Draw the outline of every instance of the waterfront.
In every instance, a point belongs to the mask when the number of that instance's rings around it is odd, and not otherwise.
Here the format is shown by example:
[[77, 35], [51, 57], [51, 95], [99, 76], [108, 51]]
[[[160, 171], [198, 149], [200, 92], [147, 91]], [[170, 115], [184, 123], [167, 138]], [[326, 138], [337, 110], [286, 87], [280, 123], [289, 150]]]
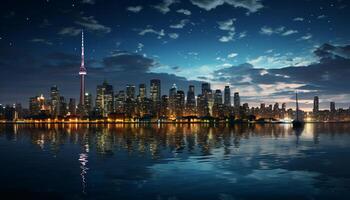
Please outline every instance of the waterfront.
[[350, 197], [350, 123], [307, 123], [303, 129], [295, 130], [288, 124], [245, 124], [230, 126], [226, 125], [211, 126], [207, 124], [151, 124], [147, 125], [129, 124], [17, 124], [0, 124], [0, 155], [1, 159], [0, 172], [1, 183], [0, 188], [1, 194], [10, 195], [14, 198], [65, 199], [218, 199], [335, 199], [346, 199]]

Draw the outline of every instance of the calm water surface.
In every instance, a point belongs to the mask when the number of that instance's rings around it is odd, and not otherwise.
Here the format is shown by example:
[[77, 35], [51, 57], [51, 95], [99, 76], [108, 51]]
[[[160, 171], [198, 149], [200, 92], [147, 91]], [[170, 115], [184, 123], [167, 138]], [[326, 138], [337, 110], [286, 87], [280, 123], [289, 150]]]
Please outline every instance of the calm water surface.
[[208, 125], [186, 125], [23, 125], [0, 125], [0, 194], [14, 198], [53, 199], [142, 199], [164, 200], [199, 199], [237, 200], [242, 199], [350, 199], [350, 124], [308, 124], [301, 130], [295, 130], [289, 125], [244, 125], [212, 127]]

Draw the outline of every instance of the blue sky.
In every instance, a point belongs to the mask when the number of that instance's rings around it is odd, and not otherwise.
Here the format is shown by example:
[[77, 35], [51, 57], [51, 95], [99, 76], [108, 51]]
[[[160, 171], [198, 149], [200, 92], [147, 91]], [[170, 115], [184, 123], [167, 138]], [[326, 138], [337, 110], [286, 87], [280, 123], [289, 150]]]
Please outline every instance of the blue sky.
[[[328, 79], [321, 83], [285, 73], [284, 68], [291, 67], [306, 69], [302, 73], [310, 72], [309, 66], [315, 64], [323, 64], [323, 57], [314, 53], [319, 49], [337, 56], [327, 56], [330, 71], [334, 63], [340, 58], [346, 61], [340, 65], [348, 66], [350, 31], [348, 24], [349, 14], [349, 3], [344, 0], [164, 0], [155, 1], [105, 0], [59, 0], [16, 1], [5, 0], [1, 8], [0, 47], [2, 54], [0, 65], [4, 75], [0, 87], [1, 103], [12, 103], [16, 101], [27, 101], [28, 97], [47, 92], [50, 85], [56, 84], [61, 88], [62, 94], [68, 97], [76, 97], [78, 93], [77, 73], [79, 66], [80, 42], [80, 32], [84, 28], [86, 39], [86, 63], [88, 70], [88, 90], [94, 93], [96, 85], [106, 79], [114, 85], [115, 89], [123, 89], [127, 83], [138, 84], [143, 82], [148, 84], [151, 77], [162, 79], [163, 91], [166, 95], [169, 86], [176, 82], [182, 90], [187, 90], [188, 84], [194, 84], [198, 87], [203, 80], [211, 82], [214, 90], [228, 84], [248, 102], [254, 103], [278, 101], [290, 102], [294, 90], [299, 90], [305, 98], [305, 106], [308, 106], [309, 100], [313, 95], [319, 95], [326, 105], [329, 100], [338, 101], [339, 105], [348, 107], [350, 92], [345, 86], [337, 85], [328, 72], [328, 66], [310, 73]], [[274, 77], [284, 77], [274, 81], [259, 82], [263, 76], [267, 76], [274, 72]], [[346, 66], [335, 72], [334, 78], [349, 73]], [[245, 70], [244, 63], [250, 63], [254, 70]], [[107, 59], [114, 61], [112, 65], [106, 66]], [[236, 74], [226, 73], [231, 67]], [[323, 48], [325, 44], [330, 44], [332, 48]], [[260, 71], [254, 76], [251, 71]], [[329, 87], [334, 82], [334, 87]]]

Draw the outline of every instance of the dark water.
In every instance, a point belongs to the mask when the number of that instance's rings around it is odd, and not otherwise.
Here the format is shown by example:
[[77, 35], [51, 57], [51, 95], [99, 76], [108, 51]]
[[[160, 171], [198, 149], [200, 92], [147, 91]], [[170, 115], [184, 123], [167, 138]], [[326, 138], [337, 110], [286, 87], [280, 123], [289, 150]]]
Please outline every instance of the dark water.
[[245, 125], [212, 127], [205, 125], [146, 125], [142, 126], [134, 125], [17, 125], [0, 125], [0, 195], [26, 199], [152, 199], [156, 200], [205, 199], [233, 200], [244, 199], [350, 199], [350, 124], [307, 124], [303, 130], [293, 130], [290, 125], [270, 125]]

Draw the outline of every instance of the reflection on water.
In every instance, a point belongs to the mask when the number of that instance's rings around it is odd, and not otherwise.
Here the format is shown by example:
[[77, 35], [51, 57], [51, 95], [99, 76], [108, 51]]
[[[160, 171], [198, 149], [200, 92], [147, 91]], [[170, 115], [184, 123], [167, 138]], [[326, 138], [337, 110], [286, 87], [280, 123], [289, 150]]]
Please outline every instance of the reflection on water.
[[156, 199], [243, 199], [279, 198], [290, 199], [335, 198], [342, 199], [350, 197], [350, 131], [350, 124], [308, 124], [302, 129], [294, 129], [288, 124], [243, 125], [229, 126], [214, 126], [196, 124], [138, 125], [0, 125], [0, 156], [6, 165], [0, 165], [1, 188], [0, 192], [19, 192], [25, 195], [32, 195], [41, 198], [98, 199], [138, 199], [143, 198]]

